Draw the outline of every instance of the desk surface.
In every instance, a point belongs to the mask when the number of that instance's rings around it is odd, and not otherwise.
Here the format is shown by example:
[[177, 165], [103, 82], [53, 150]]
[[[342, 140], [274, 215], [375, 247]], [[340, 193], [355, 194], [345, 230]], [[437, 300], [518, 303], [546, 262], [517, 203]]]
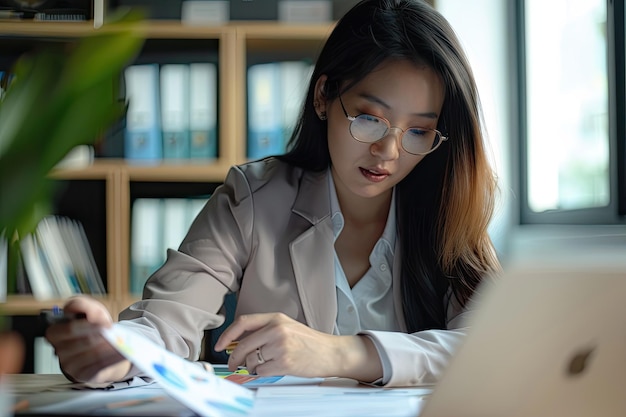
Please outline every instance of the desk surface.
[[[131, 416], [197, 416], [193, 412], [171, 397], [158, 384], [151, 384], [141, 387], [114, 390], [86, 389], [84, 385], [71, 383], [62, 375], [19, 374], [8, 376], [2, 383], [4, 402], [18, 405], [15, 416], [104, 415]], [[307, 416], [333, 416], [415, 417], [419, 415], [424, 399], [432, 391], [432, 387], [385, 389], [360, 384], [356, 381], [342, 378], [330, 378], [319, 384], [312, 385], [263, 387], [256, 389], [254, 405], [249, 417]]]

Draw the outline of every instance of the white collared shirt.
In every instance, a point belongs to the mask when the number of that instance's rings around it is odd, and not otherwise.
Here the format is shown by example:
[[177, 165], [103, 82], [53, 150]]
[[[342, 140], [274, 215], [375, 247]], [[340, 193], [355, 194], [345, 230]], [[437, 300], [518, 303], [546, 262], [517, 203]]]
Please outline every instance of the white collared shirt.
[[[351, 289], [336, 253], [334, 254], [335, 280], [337, 291], [337, 305], [338, 309], [335, 330], [335, 334], [346, 335], [355, 335], [364, 330], [396, 331], [400, 330], [395, 314], [392, 286], [392, 272], [396, 235], [395, 194], [394, 190], [386, 224], [383, 233], [376, 243], [369, 257], [370, 267], [362, 278]], [[328, 174], [329, 184], [331, 211], [335, 241], [343, 229], [344, 219], [339, 204], [331, 174]]]

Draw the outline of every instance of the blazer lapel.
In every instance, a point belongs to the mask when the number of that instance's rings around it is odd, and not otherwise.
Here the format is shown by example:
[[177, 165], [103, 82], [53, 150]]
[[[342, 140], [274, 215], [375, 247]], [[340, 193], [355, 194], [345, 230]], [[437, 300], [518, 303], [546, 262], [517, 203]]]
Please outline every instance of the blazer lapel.
[[337, 309], [334, 263], [334, 237], [330, 209], [327, 171], [320, 173], [314, 173], [306, 172], [303, 176], [297, 198], [292, 211], [311, 223], [311, 227], [306, 230], [290, 244], [290, 252], [295, 279], [305, 318], [309, 326], [323, 332], [333, 333], [336, 321]]

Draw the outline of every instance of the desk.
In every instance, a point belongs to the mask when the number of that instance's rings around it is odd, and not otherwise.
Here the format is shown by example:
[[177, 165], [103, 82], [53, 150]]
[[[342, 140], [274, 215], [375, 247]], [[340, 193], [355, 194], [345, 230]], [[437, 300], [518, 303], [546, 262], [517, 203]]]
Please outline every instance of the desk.
[[[16, 416], [103, 415], [132, 416], [196, 416], [193, 412], [171, 397], [155, 383], [141, 387], [108, 391], [97, 389], [86, 390], [83, 385], [70, 383], [61, 375], [18, 374], [8, 376], [3, 384], [4, 391], [8, 389], [12, 398], [11, 402], [17, 404], [28, 402], [28, 407], [16, 412]], [[418, 417], [425, 397], [432, 391], [432, 387], [386, 389], [368, 386], [349, 379], [330, 378], [318, 385], [264, 387], [256, 389], [255, 403], [249, 417], [309, 416], [410, 417]], [[223, 414], [227, 416], [235, 414]]]

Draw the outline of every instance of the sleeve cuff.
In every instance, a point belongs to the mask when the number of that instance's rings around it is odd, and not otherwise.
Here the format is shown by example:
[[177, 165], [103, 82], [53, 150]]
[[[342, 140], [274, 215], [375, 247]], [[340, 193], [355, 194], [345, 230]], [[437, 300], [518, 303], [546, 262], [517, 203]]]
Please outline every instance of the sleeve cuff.
[[391, 380], [392, 368], [391, 362], [385, 350], [382, 345], [377, 338], [372, 336], [369, 332], [362, 332], [364, 333], [359, 333], [359, 335], [368, 337], [374, 345], [380, 358], [383, 369], [383, 377], [369, 383], [361, 381], [360, 382], [369, 385], [380, 386], [384, 386]]

